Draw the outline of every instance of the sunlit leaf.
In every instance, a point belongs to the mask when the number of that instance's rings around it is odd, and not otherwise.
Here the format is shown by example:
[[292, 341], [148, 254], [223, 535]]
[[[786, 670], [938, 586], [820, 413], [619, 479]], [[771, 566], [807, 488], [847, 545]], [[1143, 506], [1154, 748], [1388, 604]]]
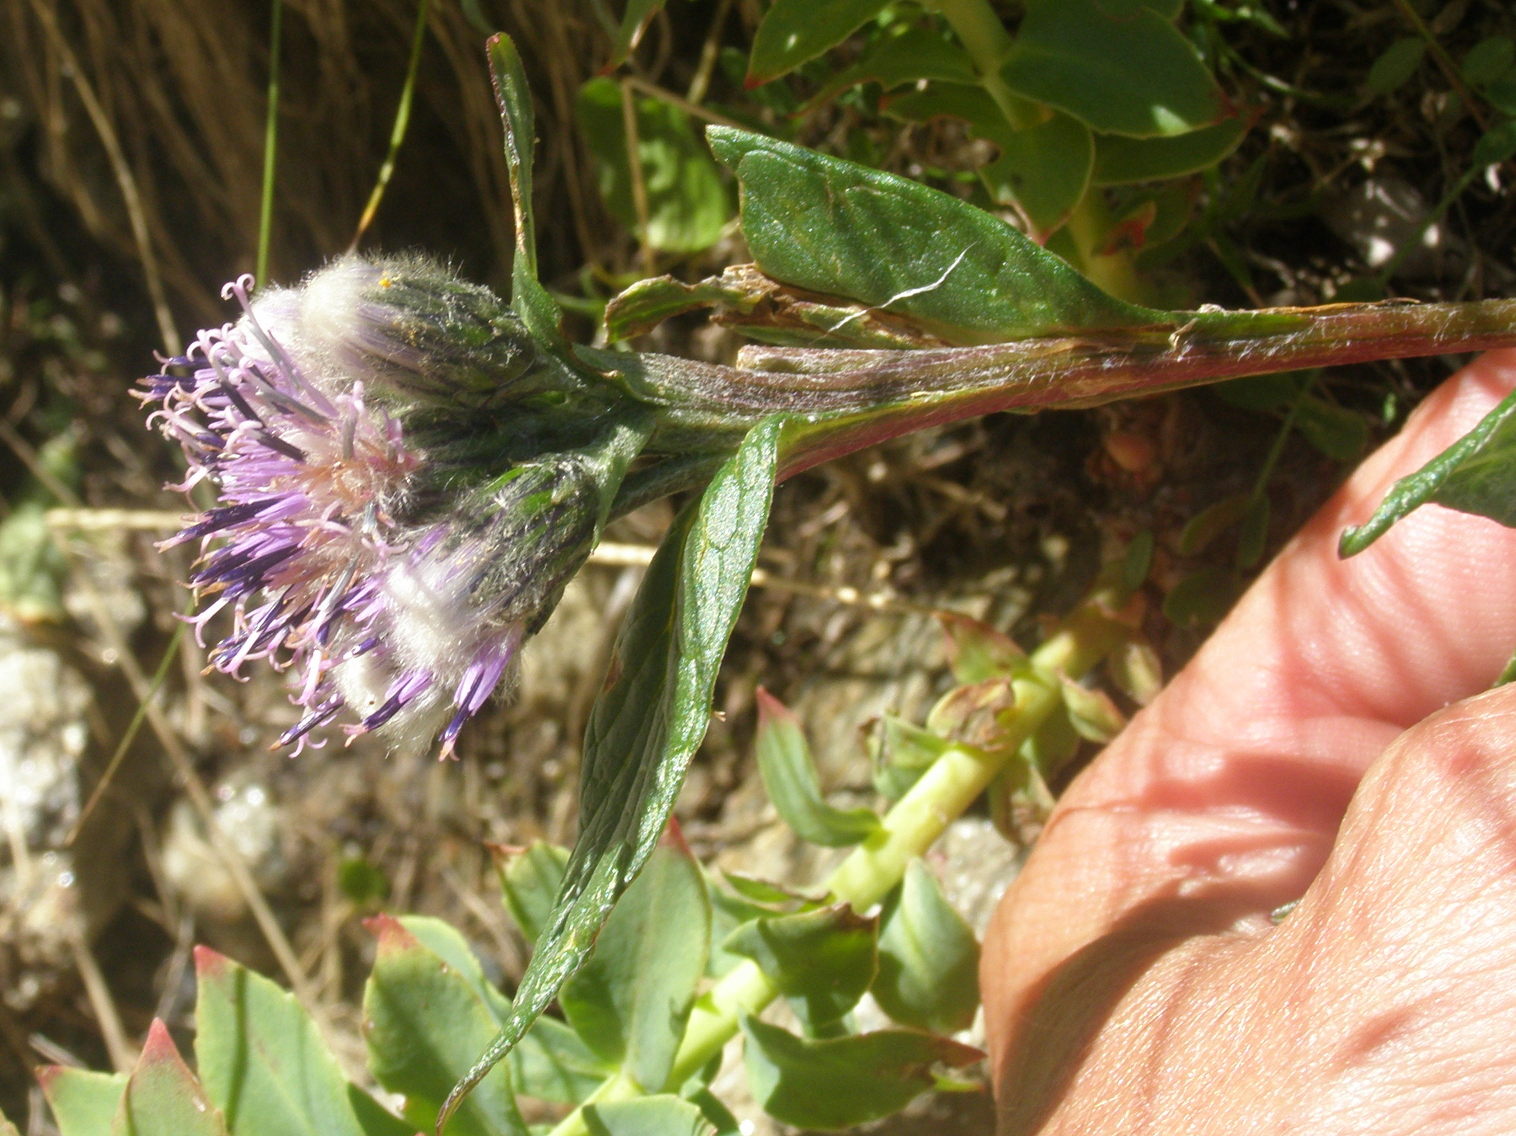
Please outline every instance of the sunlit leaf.
[[943, 1038], [905, 1030], [889, 1030], [825, 1040], [803, 1039], [756, 1019], [743, 1019], [742, 1028], [746, 1038], [745, 1057], [752, 1097], [775, 1119], [804, 1128], [835, 1129], [864, 1124], [896, 1112], [937, 1082], [931, 1070], [935, 1063], [961, 1067], [980, 1058], [979, 1051]]
[[943, 612], [937, 617], [947, 636], [949, 665], [955, 681], [966, 684], [1018, 674], [1025, 667], [1025, 652], [1008, 636], [988, 624], [959, 613]]
[[583, 1121], [591, 1136], [715, 1136], [717, 1130], [695, 1104], [673, 1095], [654, 1095], [638, 1099], [586, 1105]]
[[819, 5], [813, 0], [774, 0], [765, 13], [754, 35], [747, 81], [748, 86], [755, 86], [777, 78], [841, 42], [886, 7], [890, 0], [830, 0]]
[[228, 1130], [219, 1111], [212, 1105], [201, 1085], [182, 1059], [164, 1024], [155, 1019], [150, 1028], [141, 1053], [131, 1075], [110, 1129], [112, 1136], [227, 1136]]
[[1089, 127], [1077, 119], [1059, 112], [1024, 128], [1014, 129], [983, 86], [937, 83], [892, 99], [886, 108], [891, 116], [918, 123], [946, 116], [964, 121], [974, 135], [992, 143], [1000, 153], [977, 171], [992, 199], [1001, 205], [1014, 205], [1028, 221], [1033, 237], [1041, 239], [1064, 222], [1089, 187], [1095, 151]]
[[552, 922], [543, 930], [501, 1033], [458, 1084], [449, 1099], [454, 1105], [511, 1049], [584, 962], [613, 905], [642, 868], [664, 830], [689, 763], [706, 732], [718, 668], [748, 586], [767, 519], [776, 473], [782, 420], [774, 418], [751, 429], [738, 451], [716, 473], [702, 498], [682, 514], [652, 562], [616, 640], [606, 684], [591, 713], [587, 731], [581, 789], [581, 833], [568, 864]]
[[644, 1091], [656, 1092], [664, 1087], [695, 996], [696, 985], [704, 974], [710, 941], [711, 915], [703, 876], [687, 852], [668, 845], [658, 848], [611, 913], [587, 963], [561, 991], [558, 1000], [569, 1023], [590, 1048], [607, 1061], [621, 1066]]
[[1135, 138], [1114, 134], [1095, 135], [1091, 182], [1103, 186], [1171, 179], [1214, 167], [1240, 144], [1252, 123], [1241, 115], [1171, 137]]
[[844, 810], [833, 807], [824, 801], [809, 748], [796, 716], [765, 690], [757, 691], [758, 723], [755, 747], [759, 770], [766, 792], [779, 815], [803, 840], [823, 846], [840, 847], [858, 843], [880, 829], [879, 816], [867, 808]]
[[[377, 956], [363, 995], [364, 1031], [372, 1074], [387, 1090], [403, 1095], [405, 1116], [416, 1128], [431, 1131], [444, 1098], [498, 1029], [496, 1016], [467, 979], [390, 916], [378, 916], [367, 923], [379, 938]], [[486, 1076], [454, 1113], [447, 1128], [448, 1136], [525, 1136], [525, 1127], [516, 1109], [506, 1069], [501, 1066]]]
[[62, 1136], [99, 1136], [110, 1131], [111, 1124], [126, 1088], [127, 1078], [125, 1074], [104, 1073], [63, 1066], [45, 1066], [37, 1071], [38, 1080]]
[[512, 266], [512, 307], [527, 329], [543, 344], [561, 343], [560, 314], [556, 305], [538, 279], [533, 202], [533, 155], [535, 132], [531, 93], [517, 48], [509, 36], [498, 34], [488, 39], [487, 50], [495, 93], [501, 114], [515, 225], [515, 256]]
[[1234, 113], [1193, 46], [1160, 14], [1144, 5], [1139, 11], [1113, 12], [1100, 0], [1040, 0], [1029, 5], [1001, 74], [1008, 85], [1024, 97], [1059, 108], [1099, 132], [1144, 137], [1175, 135], [1218, 122]]
[[659, 99], [640, 95], [631, 97], [636, 143], [634, 152], [628, 137], [622, 86], [613, 79], [593, 78], [581, 87], [576, 104], [578, 123], [594, 160], [600, 194], [617, 221], [637, 232], [648, 247], [679, 254], [703, 250], [718, 240], [730, 214], [726, 192], [716, 168], [685, 112]]
[[[616, 1070], [590, 1051], [572, 1030], [556, 1019], [544, 1017], [539, 1019], [510, 1055], [511, 1081], [517, 1094], [541, 1100], [577, 1103]], [[456, 928], [438, 919], [419, 916], [401, 916], [400, 925], [447, 966], [447, 982], [462, 983], [494, 1019], [496, 1029], [509, 1013], [509, 1001], [486, 977], [477, 956]], [[563, 851], [545, 843], [532, 848], [553, 852]]]
[[951, 1033], [969, 1027], [980, 1004], [978, 980], [979, 946], [970, 927], [945, 899], [935, 878], [918, 859], [909, 862], [902, 885], [886, 905], [879, 942], [879, 966], [871, 991], [881, 1008], [900, 1024], [938, 1033]]
[[560, 889], [569, 854], [567, 849], [539, 841], [522, 850], [497, 854], [497, 867], [507, 908], [528, 943], [535, 943], [552, 916], [553, 903]]
[[742, 226], [751, 251], [764, 272], [777, 280], [908, 315], [952, 343], [986, 342], [1093, 327], [1127, 326], [1158, 321], [1162, 314], [1121, 302], [1097, 289], [1064, 262], [983, 210], [914, 182], [758, 135], [714, 126], [707, 133], [718, 159], [734, 169], [742, 186]]
[[395, 1136], [407, 1133], [406, 1127], [383, 1112], [373, 1100], [348, 1083], [307, 1013], [292, 996], [273, 982], [202, 946], [195, 951], [197, 985], [195, 1054], [199, 1077], [211, 1101], [222, 1111], [231, 1136], [262, 1136], [274, 1130], [285, 1136], [369, 1136], [379, 1130]]
[[722, 944], [724, 949], [752, 958], [789, 1001], [808, 1030], [815, 1032], [832, 1025], [850, 1011], [872, 982], [876, 969], [877, 920], [859, 916], [844, 904], [818, 910], [758, 919], [738, 927]]
[[1508, 527], [1516, 527], [1516, 392], [1497, 403], [1473, 429], [1417, 471], [1395, 482], [1370, 519], [1362, 525], [1347, 529], [1338, 545], [1341, 554], [1348, 557], [1364, 550], [1394, 523], [1423, 503], [1431, 502], [1493, 519]]

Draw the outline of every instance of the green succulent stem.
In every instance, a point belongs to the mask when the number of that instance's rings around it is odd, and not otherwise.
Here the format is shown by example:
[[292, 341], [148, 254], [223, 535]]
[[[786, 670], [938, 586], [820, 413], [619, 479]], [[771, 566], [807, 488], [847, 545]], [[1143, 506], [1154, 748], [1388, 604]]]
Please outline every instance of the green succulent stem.
[[[875, 906], [903, 879], [908, 863], [924, 854], [951, 824], [967, 810], [1062, 702], [1060, 676], [1077, 678], [1088, 672], [1129, 633], [1115, 613], [1124, 598], [1114, 586], [1102, 583], [1029, 658], [1025, 676], [1012, 681], [1016, 698], [1013, 716], [1005, 725], [1004, 742], [991, 749], [959, 744], [944, 751], [884, 816], [879, 831], [852, 851], [819, 885], [832, 902], [845, 902], [861, 913]], [[622, 1072], [606, 1079], [584, 1104], [628, 1099], [660, 1088], [675, 1091], [714, 1059], [739, 1032], [742, 1018], [758, 1014], [779, 996], [779, 989], [756, 962], [745, 959], [699, 998], [690, 1016], [666, 1086], [639, 1086]], [[555, 1127], [550, 1136], [588, 1136], [582, 1105]]]

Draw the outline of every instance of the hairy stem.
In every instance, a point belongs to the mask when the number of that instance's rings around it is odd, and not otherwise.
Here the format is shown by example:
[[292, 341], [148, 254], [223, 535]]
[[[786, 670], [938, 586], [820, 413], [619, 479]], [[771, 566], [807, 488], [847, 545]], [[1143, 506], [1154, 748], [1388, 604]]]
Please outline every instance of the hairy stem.
[[651, 444], [670, 453], [725, 447], [724, 432], [734, 437], [767, 416], [784, 413], [792, 418], [781, 471], [782, 477], [907, 432], [994, 412], [1079, 407], [1250, 375], [1384, 359], [1474, 351], [1516, 344], [1516, 300], [1488, 300], [1475, 303], [1369, 303], [1237, 312], [1209, 311], [1177, 313], [1173, 321], [1127, 328], [1103, 329], [978, 346], [909, 350], [774, 348], [764, 351], [764, 370], [736, 368], [657, 355], [596, 355], [635, 396], [663, 409], [665, 424]]

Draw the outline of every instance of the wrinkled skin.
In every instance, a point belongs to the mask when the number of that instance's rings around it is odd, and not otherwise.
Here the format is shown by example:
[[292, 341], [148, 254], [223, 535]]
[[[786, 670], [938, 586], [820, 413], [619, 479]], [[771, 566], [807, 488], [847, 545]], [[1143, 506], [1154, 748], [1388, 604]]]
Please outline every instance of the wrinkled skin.
[[[1482, 695], [1516, 647], [1516, 530], [1433, 506], [1418, 510], [1357, 559], [1338, 561], [1334, 545], [1344, 526], [1364, 521], [1387, 487], [1459, 436], [1516, 383], [1516, 350], [1486, 354], [1429, 398], [1399, 435], [1369, 460], [1262, 576], [1197, 657], [1071, 787], [997, 913], [985, 946], [982, 974], [1002, 1136], [1059, 1133], [1184, 1136], [1241, 1133], [1505, 1136], [1516, 1131], [1516, 684]], [[1276, 927], [1269, 911], [1298, 898], [1299, 906]]]

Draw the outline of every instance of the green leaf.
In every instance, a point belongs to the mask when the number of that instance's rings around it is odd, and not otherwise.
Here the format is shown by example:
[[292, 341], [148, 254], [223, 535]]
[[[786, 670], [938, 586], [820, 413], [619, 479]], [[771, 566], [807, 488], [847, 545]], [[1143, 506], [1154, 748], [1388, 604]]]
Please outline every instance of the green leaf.
[[1246, 118], [1238, 116], [1182, 134], [1169, 137], [1137, 139], [1113, 134], [1098, 134], [1094, 140], [1094, 159], [1091, 182], [1099, 186], [1120, 185], [1170, 179], [1213, 168], [1239, 145], [1252, 124]]
[[716, 1128], [707, 1119], [698, 1106], [675, 1095], [660, 1094], [632, 1100], [587, 1105], [584, 1111], [585, 1125], [591, 1136], [715, 1136]]
[[967, 684], [1014, 676], [1024, 672], [1026, 656], [1024, 651], [1008, 636], [982, 621], [959, 613], [942, 612], [937, 617], [947, 637], [949, 666], [957, 683]]
[[[400, 916], [398, 922], [418, 943], [440, 959], [467, 987], [474, 996], [498, 1022], [508, 1013], [509, 1001], [485, 976], [479, 960], [457, 928], [433, 916]], [[382, 937], [383, 922], [372, 925]]]
[[[284, 1136], [367, 1136], [386, 1115], [373, 1100], [348, 1084], [311, 1019], [293, 996], [269, 980], [202, 946], [194, 951], [198, 985], [195, 1050], [198, 1072], [209, 1098], [223, 1113], [231, 1136], [263, 1136], [272, 1131]], [[387, 1132], [398, 1136], [408, 1130], [391, 1117]]]
[[876, 17], [888, 4], [890, 0], [829, 0], [821, 5], [809, 0], [774, 0], [763, 17], [754, 35], [746, 86], [757, 86], [785, 74], [844, 40], [863, 24]]
[[918, 859], [908, 863], [902, 885], [886, 906], [880, 938], [878, 974], [871, 988], [874, 998], [889, 1016], [900, 1024], [937, 1033], [950, 1033], [965, 1029], [971, 1024], [980, 1002], [978, 980], [979, 946], [971, 929], [943, 896], [935, 878]]
[[1215, 540], [1240, 522], [1251, 506], [1252, 494], [1247, 492], [1238, 492], [1224, 497], [1212, 503], [1190, 518], [1181, 530], [1178, 540], [1178, 552], [1184, 556], [1193, 556], [1205, 550]]
[[612, 907], [646, 862], [664, 829], [688, 766], [707, 729], [718, 668], [748, 586], [772, 499], [783, 419], [771, 418], [751, 429], [738, 451], [720, 467], [701, 499], [681, 515], [655, 557], [616, 640], [606, 684], [591, 713], [587, 729], [581, 791], [581, 835], [570, 858], [552, 922], [543, 930], [502, 1031], [451, 1093], [448, 1108], [457, 1103], [515, 1044], [584, 962]]
[[891, 802], [903, 796], [927, 768], [953, 744], [951, 740], [899, 717], [887, 714], [881, 716], [869, 739], [875, 789]]
[[978, 78], [973, 63], [961, 44], [945, 30], [929, 25], [898, 23], [889, 28], [867, 45], [851, 65], [825, 80], [824, 85], [807, 103], [808, 108], [816, 107], [850, 87], [866, 82], [877, 83], [886, 90], [906, 85], [946, 83], [968, 86], [977, 85]]
[[828, 847], [843, 847], [859, 843], [880, 829], [879, 816], [867, 808], [844, 810], [828, 805], [823, 798], [810, 752], [797, 718], [761, 686], [756, 693], [758, 716], [756, 753], [760, 775], [770, 800], [783, 820], [805, 841]]
[[1085, 686], [1073, 678], [1060, 674], [1058, 680], [1068, 721], [1080, 738], [1103, 745], [1111, 741], [1126, 724], [1126, 720], [1112, 699], [1102, 690]]
[[1163, 16], [1147, 7], [1124, 13], [1113, 12], [1100, 0], [1037, 0], [1029, 6], [1001, 74], [1014, 92], [1065, 111], [1099, 132], [1145, 138], [1180, 134], [1219, 122], [1235, 113], [1191, 44]]
[[753, 1098], [775, 1119], [803, 1128], [836, 1129], [867, 1123], [895, 1113], [937, 1082], [930, 1067], [938, 1062], [960, 1067], [979, 1059], [979, 1051], [943, 1038], [905, 1030], [889, 1030], [825, 1040], [801, 1039], [776, 1026], [746, 1017], [741, 1024], [746, 1038], [745, 1059]]
[[1472, 86], [1479, 87], [1501, 78], [1516, 64], [1516, 42], [1509, 37], [1501, 35], [1492, 35], [1479, 40], [1464, 56], [1460, 69], [1463, 79]]
[[1396, 481], [1366, 524], [1347, 529], [1339, 542], [1339, 555], [1353, 556], [1370, 545], [1398, 520], [1427, 501], [1494, 519], [1507, 527], [1516, 527], [1516, 391], [1497, 404], [1473, 429], [1416, 472]]
[[686, 1099], [697, 1106], [714, 1130], [717, 1136], [742, 1136], [743, 1127], [730, 1110], [707, 1088], [702, 1088], [692, 1093], [686, 1091]]
[[[518, 1094], [550, 1102], [579, 1103], [616, 1069], [592, 1053], [572, 1030], [558, 1020], [544, 1017], [539, 1019], [510, 1055], [511, 1082]], [[446, 964], [492, 1016], [496, 1029], [509, 1014], [509, 1000], [486, 978], [480, 961], [458, 930], [439, 919], [417, 916], [402, 916], [399, 921], [403, 928]], [[542, 850], [550, 856], [563, 850], [539, 842], [532, 850]]]
[[1085, 195], [1091, 183], [1095, 150], [1090, 128], [1073, 116], [1055, 112], [1046, 120], [1006, 135], [997, 142], [1001, 154], [979, 172], [995, 201], [1014, 204], [1026, 218], [1032, 238], [1042, 240], [1062, 226]]
[[857, 915], [845, 903], [813, 911], [757, 919], [736, 928], [723, 942], [723, 949], [752, 958], [789, 1001], [809, 1032], [819, 1032], [843, 1019], [869, 987], [876, 971], [877, 920]]
[[589, 1047], [607, 1061], [620, 1065], [645, 1092], [656, 1092], [664, 1088], [693, 1003], [697, 984], [704, 974], [710, 945], [711, 914], [704, 878], [687, 851], [664, 845], [657, 849], [611, 913], [586, 964], [562, 990], [558, 999], [568, 1022]]
[[982, 86], [939, 83], [893, 98], [887, 108], [890, 116], [919, 123], [947, 116], [965, 121], [973, 134], [994, 144], [1000, 154], [977, 171], [992, 199], [999, 204], [1014, 205], [1027, 219], [1033, 237], [1040, 240], [1060, 226], [1088, 190], [1095, 149], [1088, 126], [1067, 114], [1055, 113], [1043, 121], [1015, 130], [987, 91]]
[[127, 1084], [110, 1129], [112, 1136], [226, 1136], [228, 1130], [219, 1111], [214, 1108], [200, 1084], [184, 1062], [163, 1023], [155, 1019], [151, 1025], [141, 1053]]
[[506, 853], [497, 860], [497, 867], [507, 908], [528, 943], [535, 943], [552, 916], [553, 903], [561, 887], [569, 854], [567, 849], [539, 841], [520, 851]]
[[717, 158], [734, 170], [742, 186], [742, 226], [752, 254], [766, 275], [801, 288], [854, 299], [913, 318], [949, 342], [972, 344], [1096, 327], [1132, 326], [1162, 320], [1161, 313], [1127, 304], [1105, 294], [1059, 259], [985, 211], [909, 180], [758, 135], [723, 127], [712, 127], [706, 132]]
[[491, 36], [486, 45], [494, 90], [501, 114], [515, 228], [515, 256], [512, 266], [512, 306], [529, 332], [546, 346], [562, 344], [559, 309], [538, 279], [533, 202], [533, 177], [534, 117], [530, 90], [518, 51], [512, 39], [502, 33]]
[[[378, 938], [377, 957], [364, 991], [364, 1032], [372, 1074], [382, 1086], [405, 1097], [405, 1116], [416, 1128], [431, 1130], [443, 1099], [497, 1030], [496, 1016], [469, 981], [393, 917], [380, 915], [367, 922]], [[505, 1067], [490, 1072], [453, 1115], [446, 1131], [452, 1136], [525, 1136], [525, 1126], [517, 1113]]]
[[615, 1071], [589, 1049], [572, 1028], [554, 1017], [540, 1017], [508, 1057], [512, 1082], [519, 1096], [550, 1102], [575, 1105], [585, 1100]]
[[601, 69], [602, 73], [607, 73], [618, 67], [624, 62], [654, 16], [664, 7], [666, 0], [627, 0], [622, 18], [614, 38], [610, 55]]
[[684, 111], [654, 97], [631, 97], [637, 142], [634, 155], [629, 144], [621, 84], [601, 76], [582, 85], [576, 104], [578, 123], [593, 156], [601, 196], [616, 219], [636, 232], [648, 247], [671, 253], [704, 251], [719, 239], [730, 214], [726, 190], [717, 169]]
[[1237, 592], [1237, 580], [1228, 570], [1209, 566], [1182, 579], [1169, 590], [1164, 599], [1162, 607], [1163, 614], [1170, 622], [1183, 627], [1206, 627], [1216, 624], [1236, 600]]
[[45, 1066], [38, 1069], [37, 1078], [55, 1119], [61, 1136], [97, 1136], [110, 1131], [112, 1120], [124, 1095], [128, 1078], [123, 1074], [110, 1074], [63, 1066]]
[[1368, 426], [1362, 417], [1354, 411], [1333, 404], [1317, 396], [1307, 395], [1300, 400], [1293, 424], [1313, 447], [1326, 456], [1343, 463], [1354, 462], [1362, 455], [1369, 442]]
[[1409, 80], [1419, 67], [1426, 53], [1428, 43], [1420, 36], [1409, 36], [1398, 39], [1376, 57], [1369, 70], [1365, 83], [1366, 92], [1373, 95], [1382, 95], [1390, 93]]

